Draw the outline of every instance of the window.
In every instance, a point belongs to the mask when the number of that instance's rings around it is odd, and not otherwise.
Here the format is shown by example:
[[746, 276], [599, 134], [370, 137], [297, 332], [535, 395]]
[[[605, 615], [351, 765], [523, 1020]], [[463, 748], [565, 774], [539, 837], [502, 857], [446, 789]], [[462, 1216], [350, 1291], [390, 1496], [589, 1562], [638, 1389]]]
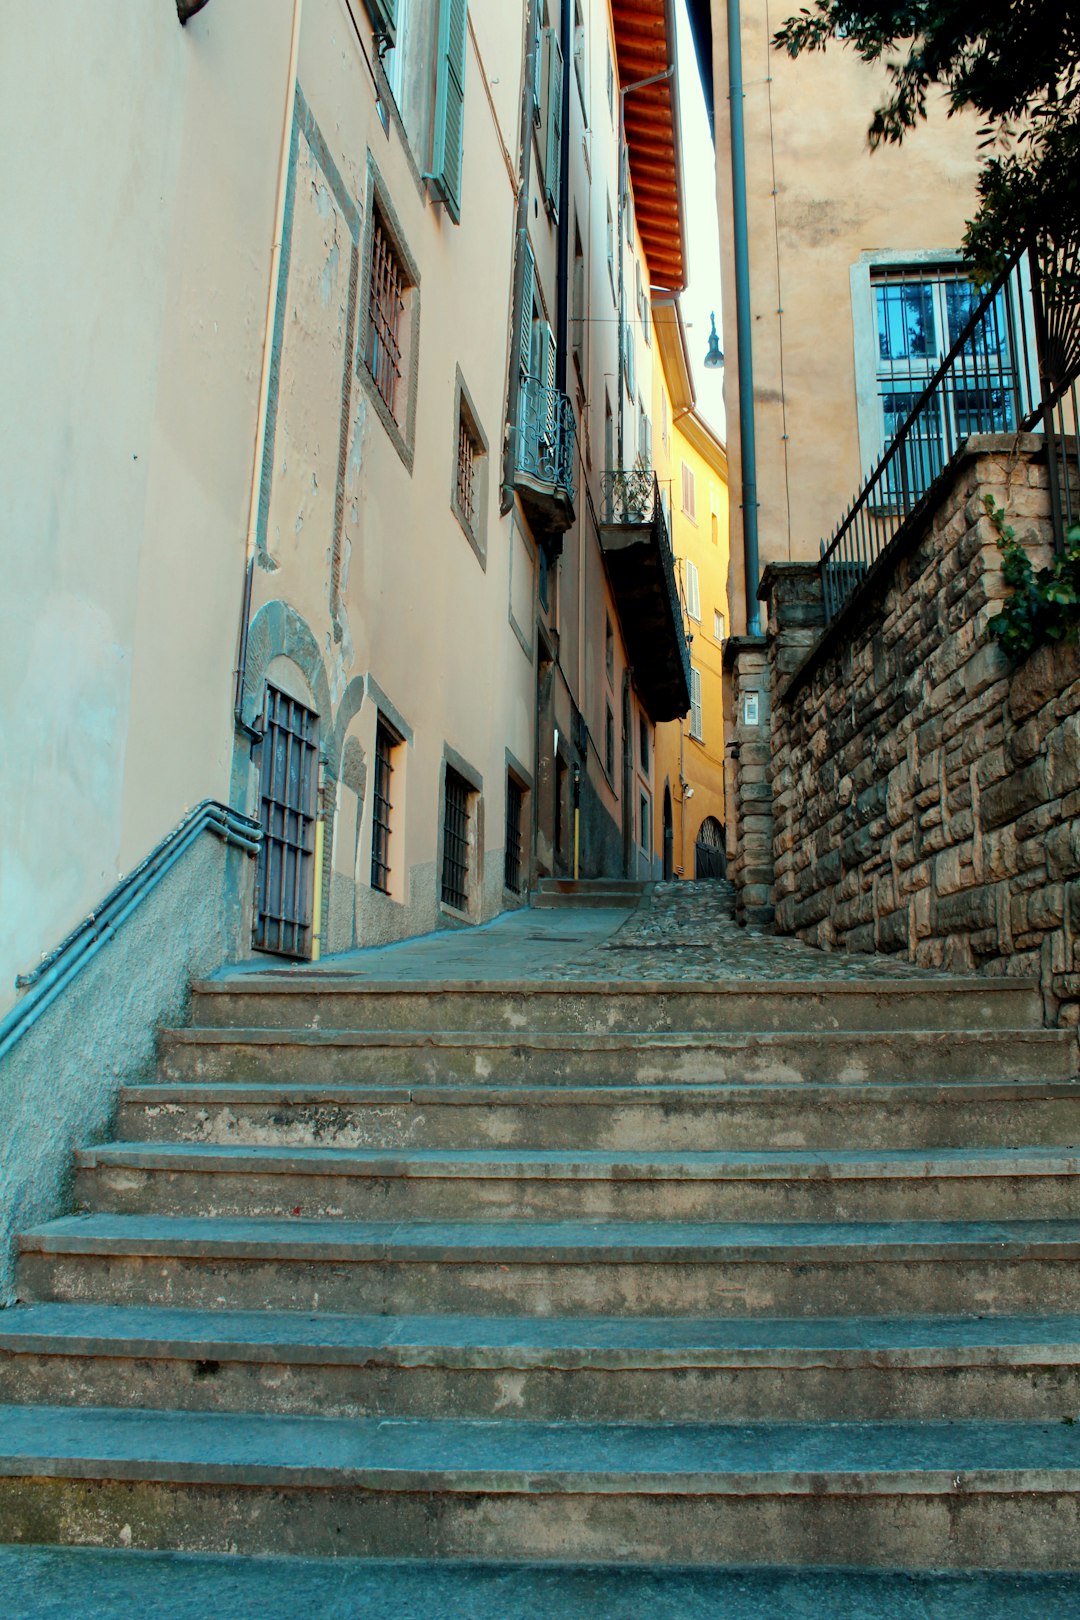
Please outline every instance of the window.
[[453, 475], [451, 491], [452, 508], [481, 565], [486, 567], [487, 453], [487, 442], [479, 426], [469, 393], [459, 368], [456, 375], [456, 406]]
[[383, 54], [383, 64], [394, 99], [400, 109], [403, 101], [405, 54], [404, 46], [408, 33], [408, 14], [409, 0], [373, 0], [374, 5], [396, 7], [396, 28], [392, 31], [384, 26], [383, 38], [393, 38], [393, 46]]
[[643, 466], [652, 469], [652, 435], [651, 422], [645, 411], [641, 408], [639, 417], [638, 430], [638, 455]]
[[610, 398], [605, 395], [605, 420], [604, 425], [605, 441], [605, 471], [611, 473], [614, 469], [614, 436], [613, 415], [611, 407]]
[[711, 540], [713, 545], [718, 545], [719, 535], [719, 528], [718, 515], [715, 510], [711, 512]]
[[695, 740], [701, 741], [703, 736], [702, 723], [701, 680], [700, 672], [691, 666], [691, 702], [690, 737]]
[[614, 226], [610, 194], [607, 199], [606, 230], [606, 254], [609, 277], [613, 298], [616, 298], [615, 281], [615, 249]]
[[586, 64], [585, 60], [586, 40], [582, 0], [575, 0], [573, 47], [573, 55], [575, 76], [584, 122], [588, 126], [588, 119], [586, 85]]
[[395, 32], [399, 10], [404, 11], [404, 0], [365, 0], [374, 28], [378, 34], [392, 45], [395, 39]]
[[685, 580], [686, 610], [689, 617], [696, 622], [700, 622], [701, 614], [700, 602], [699, 573], [696, 564], [689, 559], [685, 559]]
[[606, 704], [605, 721], [605, 766], [608, 777], [613, 779], [615, 767], [615, 726], [614, 715], [610, 704]]
[[629, 151], [627, 147], [624, 151], [623, 170], [623, 186], [622, 190], [624, 219], [627, 247], [632, 249], [634, 240], [634, 209], [629, 162]]
[[374, 777], [371, 887], [389, 893], [390, 862], [389, 857], [392, 804], [391, 793], [391, 780], [393, 772], [393, 751], [400, 740], [381, 718], [377, 722]]
[[626, 389], [632, 401], [635, 396], [635, 353], [634, 334], [632, 328], [628, 322], [625, 327], [625, 373]]
[[585, 290], [585, 264], [578, 220], [575, 211], [574, 228], [574, 250], [571, 304], [571, 351], [580, 376], [584, 381]]
[[466, 0], [440, 0], [436, 77], [435, 116], [433, 129], [431, 170], [426, 176], [455, 223], [459, 221], [463, 154], [464, 87], [467, 24]]
[[260, 817], [263, 836], [259, 846], [256, 881], [255, 923], [253, 941], [255, 949], [298, 957], [309, 957], [312, 949], [313, 894], [316, 878], [314, 852], [317, 803], [318, 714], [268, 683], [265, 696], [260, 775]]
[[641, 794], [639, 806], [640, 838], [641, 847], [648, 852], [650, 846], [649, 825], [649, 802], [646, 794]]
[[441, 896], [443, 903], [462, 911], [468, 910], [468, 890], [469, 864], [468, 857], [470, 788], [464, 779], [447, 764], [445, 771], [441, 884]]
[[406, 468], [412, 469], [417, 373], [416, 357], [419, 332], [420, 296], [418, 271], [404, 246], [402, 235], [387, 194], [373, 162], [369, 158], [368, 212], [364, 253], [364, 283], [358, 373]]
[[614, 122], [615, 98], [615, 79], [610, 37], [607, 42], [606, 71], [606, 91], [610, 117]]
[[544, 0], [537, 0], [534, 18], [534, 30], [533, 49], [534, 55], [533, 78], [533, 121], [538, 128], [542, 122], [543, 35], [546, 22], [546, 11]]
[[662, 443], [667, 450], [669, 438], [669, 410], [668, 399], [666, 391], [661, 390], [661, 421]]
[[609, 615], [605, 614], [605, 668], [608, 685], [613, 688], [614, 682], [614, 639], [612, 622]]
[[695, 479], [693, 471], [686, 463], [682, 461], [681, 472], [682, 494], [681, 502], [682, 510], [692, 521], [696, 521], [696, 498]]
[[506, 888], [515, 894], [520, 893], [523, 885], [522, 854], [522, 831], [524, 790], [514, 776], [508, 774], [507, 781], [504, 878]]
[[723, 641], [725, 634], [725, 621], [724, 614], [718, 610], [714, 610], [714, 639], [718, 642]]
[[542, 125], [544, 136], [542, 146], [543, 172], [547, 205], [553, 217], [558, 215], [561, 192], [562, 113], [563, 58], [557, 30], [552, 27], [544, 30], [543, 59], [543, 116]]
[[644, 716], [639, 716], [639, 758], [642, 771], [647, 774], [649, 769], [649, 735], [648, 724]]
[[[953, 265], [939, 263], [869, 267], [872, 314], [873, 392], [877, 418], [871, 425], [860, 419], [864, 459], [872, 462], [897, 434], [939, 365], [967, 323], [983, 293]], [[911, 457], [905, 457], [907, 475], [915, 478], [917, 495], [923, 493], [942, 469], [956, 445], [970, 434], [1013, 432], [1017, 358], [1012, 351], [1007, 293], [1003, 291], [985, 318], [978, 338], [980, 383], [965, 387], [962, 365], [957, 385], [941, 390], [937, 410], [924, 418]], [[865, 417], [865, 392], [860, 389]]]
[[399, 396], [402, 371], [403, 320], [405, 309], [405, 283], [403, 270], [382, 218], [376, 213], [372, 229], [371, 268], [369, 283], [368, 333], [366, 361], [376, 388], [394, 420], [398, 422]]

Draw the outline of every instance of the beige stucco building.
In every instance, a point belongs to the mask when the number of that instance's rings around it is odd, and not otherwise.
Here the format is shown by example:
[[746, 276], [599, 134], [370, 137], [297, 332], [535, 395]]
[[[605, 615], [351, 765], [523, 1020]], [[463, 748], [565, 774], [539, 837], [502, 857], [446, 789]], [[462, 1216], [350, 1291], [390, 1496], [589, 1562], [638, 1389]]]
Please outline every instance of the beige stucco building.
[[[947, 117], [943, 99], [932, 100], [929, 121], [900, 146], [868, 151], [867, 130], [874, 109], [886, 92], [886, 78], [840, 45], [794, 60], [771, 45], [771, 36], [795, 6], [771, 9], [761, 0], [745, 0], [741, 7], [741, 93], [735, 97], [744, 118], [749, 297], [744, 320], [751, 337], [760, 565], [816, 558], [865, 472], [883, 447], [903, 394], [944, 351], [948, 329], [944, 306], [919, 355], [883, 355], [879, 344], [882, 298], [900, 299], [905, 284], [956, 276], [965, 220], [973, 213], [978, 136], [973, 119]], [[695, 4], [698, 46], [712, 70], [724, 305], [723, 336], [733, 532], [730, 591], [733, 631], [741, 634], [748, 625], [742, 523], [744, 430], [741, 395], [733, 188], [728, 8], [713, 0], [710, 35], [707, 6]]]

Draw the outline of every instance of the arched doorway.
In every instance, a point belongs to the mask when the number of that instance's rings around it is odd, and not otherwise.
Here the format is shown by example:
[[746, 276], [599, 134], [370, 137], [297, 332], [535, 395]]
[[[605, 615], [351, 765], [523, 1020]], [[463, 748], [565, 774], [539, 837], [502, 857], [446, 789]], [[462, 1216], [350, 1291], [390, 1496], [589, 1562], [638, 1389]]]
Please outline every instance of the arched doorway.
[[720, 879], [726, 877], [726, 847], [725, 832], [721, 823], [715, 817], [707, 817], [700, 827], [695, 845], [695, 878], [699, 880]]
[[674, 876], [673, 857], [673, 845], [674, 841], [672, 799], [669, 785], [665, 784], [663, 803], [663, 881], [672, 881]]

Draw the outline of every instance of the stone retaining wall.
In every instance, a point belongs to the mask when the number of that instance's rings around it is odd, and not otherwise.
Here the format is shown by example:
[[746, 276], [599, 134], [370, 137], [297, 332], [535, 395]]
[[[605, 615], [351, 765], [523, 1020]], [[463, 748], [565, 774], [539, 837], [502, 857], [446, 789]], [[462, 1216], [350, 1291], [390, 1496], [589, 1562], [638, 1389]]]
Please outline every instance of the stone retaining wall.
[[1039, 977], [1051, 1017], [1080, 1024], [1080, 655], [1076, 647], [1046, 646], [1015, 667], [986, 630], [1005, 597], [996, 532], [983, 500], [991, 494], [1040, 566], [1049, 552], [1049, 497], [1037, 440], [973, 439], [922, 530], [912, 534], [880, 578], [824, 632], [818, 571], [808, 564], [768, 570], [761, 589], [769, 604], [774, 888], [777, 928], [824, 947], [902, 953], [924, 966]]

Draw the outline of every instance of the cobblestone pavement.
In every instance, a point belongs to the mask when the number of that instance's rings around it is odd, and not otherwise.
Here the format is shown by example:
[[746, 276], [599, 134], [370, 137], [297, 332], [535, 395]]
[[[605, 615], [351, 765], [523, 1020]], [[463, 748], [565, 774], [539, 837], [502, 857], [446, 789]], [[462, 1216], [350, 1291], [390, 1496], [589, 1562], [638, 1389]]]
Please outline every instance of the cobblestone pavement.
[[826, 952], [762, 928], [741, 927], [734, 921], [734, 890], [728, 882], [673, 882], [656, 884], [640, 906], [613, 934], [564, 966], [567, 978], [733, 979], [789, 981], [823, 977], [842, 980], [902, 976], [926, 977], [927, 971], [895, 955], [874, 956]]
[[289, 966], [276, 959], [261, 958], [241, 965], [244, 971], [341, 973], [370, 980], [434, 981], [520, 980], [615, 981], [640, 980], [669, 981], [852, 979], [929, 976], [901, 957], [829, 953], [762, 929], [738, 927], [734, 919], [734, 895], [730, 883], [692, 882], [659, 883], [646, 890], [636, 910], [576, 907], [516, 910], [475, 928], [445, 930], [389, 946], [361, 949], [324, 958], [320, 963]]

